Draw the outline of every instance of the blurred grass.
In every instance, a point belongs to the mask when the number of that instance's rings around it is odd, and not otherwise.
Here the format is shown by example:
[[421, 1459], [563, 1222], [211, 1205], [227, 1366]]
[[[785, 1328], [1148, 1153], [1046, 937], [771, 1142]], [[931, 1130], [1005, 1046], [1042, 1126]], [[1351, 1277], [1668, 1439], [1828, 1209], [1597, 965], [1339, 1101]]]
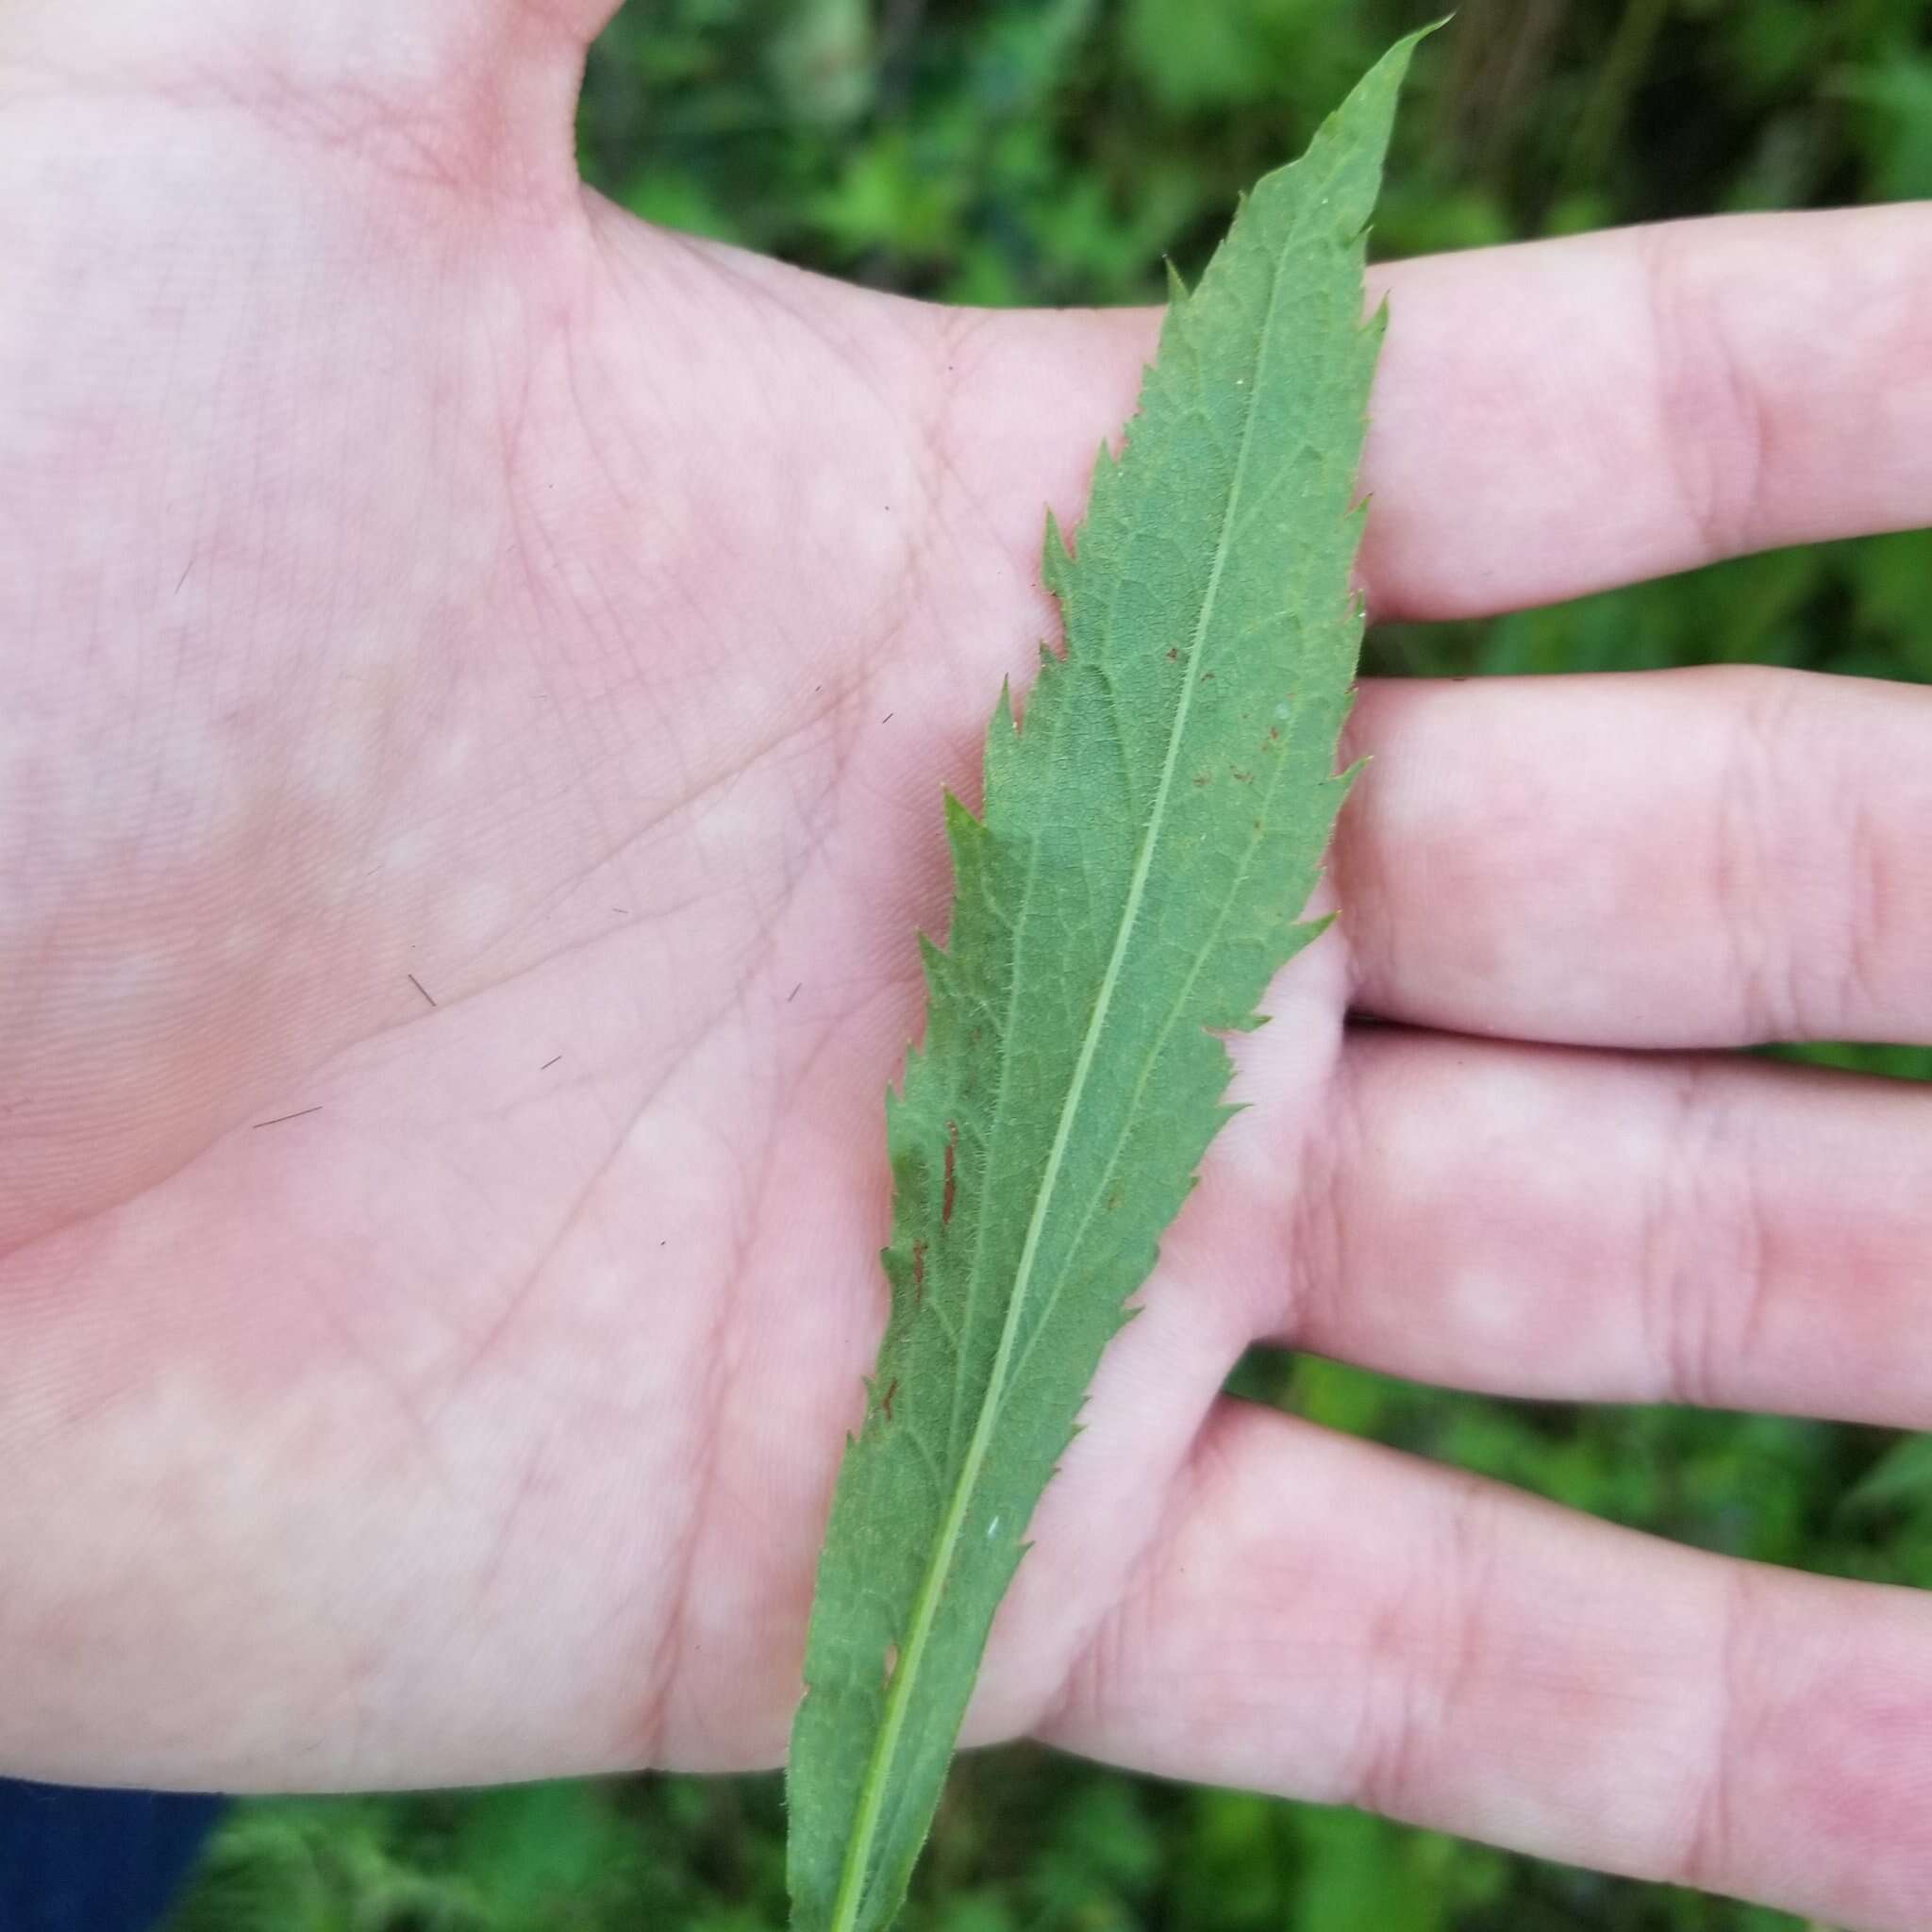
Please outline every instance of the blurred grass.
[[[638, 214], [881, 286], [974, 303], [1157, 299], [1163, 254], [1195, 271], [1242, 184], [1290, 154], [1382, 44], [1439, 10], [1436, 0], [638, 0], [593, 52], [579, 126], [586, 175]], [[1932, 46], [1921, 0], [1468, 0], [1423, 59], [1400, 131], [1374, 245], [1391, 256], [1689, 214], [1932, 194]], [[1780, 1916], [1522, 1859], [1352, 1815], [1130, 1778], [1022, 1747], [961, 1761], [906, 1924], [916, 1932], [1771, 1932]], [[171, 1932], [762, 1932], [784, 1924], [782, 1822], [776, 1779], [631, 1779], [431, 1797], [258, 1803], [236, 1809]], [[1846, 1575], [1921, 1584], [1932, 1574], [1932, 1446], [1874, 1430], [1666, 1409], [1518, 1405], [1428, 1391], [1316, 1359], [1254, 1357], [1235, 1378], [1242, 1393], [1698, 1546]], [[1914, 534], [1772, 556], [1484, 625], [1390, 628], [1371, 639], [1370, 666], [1387, 674], [1466, 675], [1755, 661], [1932, 682], [1932, 536]], [[1909, 1079], [1932, 1078], [1932, 1051], [1857, 1046], [1810, 1049], [1802, 1057]]]

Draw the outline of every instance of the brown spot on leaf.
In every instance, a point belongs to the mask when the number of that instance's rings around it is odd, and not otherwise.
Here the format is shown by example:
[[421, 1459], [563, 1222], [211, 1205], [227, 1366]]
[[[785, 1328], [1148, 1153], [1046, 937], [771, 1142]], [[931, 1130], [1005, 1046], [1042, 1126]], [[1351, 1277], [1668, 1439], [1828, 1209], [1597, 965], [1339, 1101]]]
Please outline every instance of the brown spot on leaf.
[[912, 1252], [913, 1283], [915, 1291], [915, 1306], [923, 1306], [926, 1243], [915, 1241]]
[[895, 1376], [888, 1386], [881, 1399], [881, 1408], [885, 1419], [889, 1424], [892, 1419], [892, 1405], [898, 1384]]
[[956, 1205], [957, 1186], [957, 1159], [958, 1131], [957, 1123], [948, 1121], [949, 1137], [944, 1152], [944, 1170], [942, 1202], [942, 1225], [949, 1224]]

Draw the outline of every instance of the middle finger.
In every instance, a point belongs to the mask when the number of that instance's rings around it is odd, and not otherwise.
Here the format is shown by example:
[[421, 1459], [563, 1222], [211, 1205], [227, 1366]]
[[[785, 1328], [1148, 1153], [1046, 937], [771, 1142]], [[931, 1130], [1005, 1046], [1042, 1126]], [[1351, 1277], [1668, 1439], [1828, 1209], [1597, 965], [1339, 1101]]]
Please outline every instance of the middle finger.
[[1415, 1025], [1575, 1044], [1686, 1048], [1802, 1040], [1932, 1041], [1932, 690], [1867, 680], [1749, 668], [1365, 685], [1346, 739], [1349, 756], [1373, 755], [1338, 824], [1334, 868], [1358, 1009]]

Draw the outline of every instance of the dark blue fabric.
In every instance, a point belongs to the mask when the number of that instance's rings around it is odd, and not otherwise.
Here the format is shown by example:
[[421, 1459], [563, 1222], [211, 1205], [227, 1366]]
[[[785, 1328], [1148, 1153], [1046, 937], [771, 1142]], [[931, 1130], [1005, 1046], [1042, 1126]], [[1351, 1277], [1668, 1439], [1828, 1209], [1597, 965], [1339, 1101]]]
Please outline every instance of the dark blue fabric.
[[115, 1790], [87, 1790], [0, 1780], [0, 1932], [149, 1932], [171, 1902], [221, 1808], [219, 1799]]

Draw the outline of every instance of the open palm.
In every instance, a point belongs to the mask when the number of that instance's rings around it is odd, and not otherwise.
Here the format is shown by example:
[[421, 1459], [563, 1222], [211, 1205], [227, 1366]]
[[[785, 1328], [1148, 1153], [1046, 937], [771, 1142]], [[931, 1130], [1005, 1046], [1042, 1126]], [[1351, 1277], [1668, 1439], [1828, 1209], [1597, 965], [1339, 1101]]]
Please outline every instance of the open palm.
[[[0, 16], [0, 1762], [45, 1775], [263, 1788], [490, 1779], [632, 1765], [767, 1765], [783, 1750], [829, 1484], [884, 1312], [883, 1093], [922, 1011], [913, 931], [944, 922], [943, 784], [972, 795], [988, 702], [1055, 625], [1036, 567], [1042, 508], [1076, 520], [1093, 447], [1129, 410], [1153, 317], [954, 312], [875, 296], [642, 227], [579, 189], [569, 121], [594, 0], [28, 5]], [[1932, 1424], [1932, 1115], [1922, 1093], [1696, 1052], [1772, 1038], [1932, 1039], [1932, 699], [1904, 689], [1742, 672], [1366, 689], [1351, 736], [1377, 762], [1347, 808], [1332, 871], [1342, 921], [1275, 989], [1284, 1024], [1240, 1042], [1243, 1099], [1094, 1393], [993, 1641], [973, 1723], [1164, 1772], [1357, 1803], [1564, 1858], [1741, 1892], [1874, 1927], [1922, 1926], [1932, 1874], [1932, 1606], [1913, 1595], [1753, 1569], [1670, 1548], [1220, 1397], [1240, 1350], [1271, 1338], [1454, 1385]], [[1761, 546], [1919, 522], [1932, 506], [1932, 219], [1907, 209], [1708, 225], [1419, 263], [1391, 273], [1363, 579], [1380, 615], [1494, 612]]]

